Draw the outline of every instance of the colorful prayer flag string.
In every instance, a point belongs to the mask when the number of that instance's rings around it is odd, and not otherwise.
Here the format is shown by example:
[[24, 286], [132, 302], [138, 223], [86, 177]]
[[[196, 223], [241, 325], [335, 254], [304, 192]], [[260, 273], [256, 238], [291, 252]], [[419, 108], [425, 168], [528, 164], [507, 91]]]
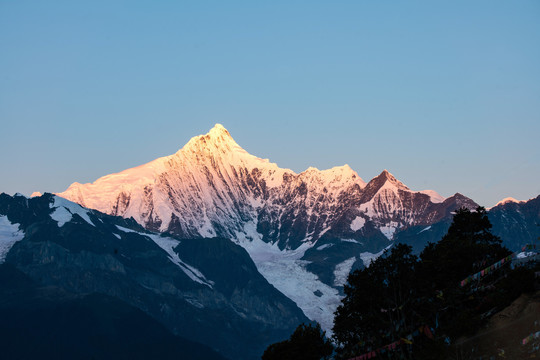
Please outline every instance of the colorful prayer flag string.
[[[493, 264], [470, 276], [469, 276], [460, 282], [460, 286], [463, 287], [473, 281], [485, 276], [490, 273], [499, 268], [506, 263], [511, 261], [518, 254], [514, 253], [509, 255]], [[522, 249], [522, 251], [536, 249], [536, 245], [525, 245]]]
[[530, 334], [529, 336], [525, 337], [522, 341], [522, 345], [525, 345], [530, 342], [534, 339], [540, 337], [540, 331], [538, 331], [538, 332]]
[[432, 340], [434, 337], [432, 331], [427, 325], [423, 325], [416, 330], [412, 333], [393, 342], [377, 349], [355, 357], [347, 359], [350, 360], [363, 360], [375, 358], [379, 354], [385, 353], [387, 351], [394, 351], [400, 346], [404, 344], [410, 345], [413, 344], [413, 337], [419, 336], [422, 333]]

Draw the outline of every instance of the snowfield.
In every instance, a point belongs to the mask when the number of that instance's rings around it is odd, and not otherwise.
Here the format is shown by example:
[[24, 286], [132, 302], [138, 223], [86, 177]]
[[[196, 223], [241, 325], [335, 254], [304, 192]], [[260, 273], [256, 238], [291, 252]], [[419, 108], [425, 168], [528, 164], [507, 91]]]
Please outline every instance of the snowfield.
[[304, 243], [299, 248], [292, 250], [280, 250], [276, 244], [269, 244], [261, 240], [261, 236], [255, 230], [256, 226], [251, 224], [250, 238], [238, 234], [240, 239], [237, 243], [247, 251], [254, 262], [258, 270], [267, 280], [271, 284], [298, 305], [309, 319], [319, 322], [323, 330], [331, 337], [333, 324], [333, 315], [341, 301], [341, 297], [337, 290], [321, 282], [316, 275], [306, 270], [307, 261], [300, 260], [308, 249], [312, 247], [313, 243]]

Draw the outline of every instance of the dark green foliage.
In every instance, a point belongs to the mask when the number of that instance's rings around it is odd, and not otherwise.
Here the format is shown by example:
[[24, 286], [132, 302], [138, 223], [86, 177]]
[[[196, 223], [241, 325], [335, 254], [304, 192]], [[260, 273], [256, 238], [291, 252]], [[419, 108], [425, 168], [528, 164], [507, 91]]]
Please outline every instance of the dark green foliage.
[[345, 298], [342, 305], [337, 309], [334, 330], [334, 337], [340, 345], [345, 345], [341, 355], [347, 357], [366, 352], [397, 341], [407, 334], [415, 322], [415, 313], [411, 310], [415, 307], [418, 290], [409, 285], [415, 281], [415, 272], [418, 258], [412, 254], [412, 249], [409, 245], [399, 244], [385, 256], [380, 258], [364, 270], [355, 272], [353, 276], [349, 276], [349, 283], [345, 288]]
[[347, 345], [347, 351], [352, 355], [366, 351], [371, 348], [376, 348], [400, 339], [413, 320], [408, 317], [417, 297], [415, 288], [409, 285], [415, 281], [414, 275], [418, 257], [412, 255], [412, 249], [409, 245], [397, 244], [386, 257], [381, 257], [367, 268], [353, 273], [344, 289], [346, 295], [341, 306], [337, 308], [334, 330], [334, 337], [340, 345]]
[[499, 269], [496, 274], [492, 274], [483, 278], [481, 284], [474, 283], [463, 288], [458, 285], [464, 278], [489, 266], [504, 257], [509, 255], [510, 251], [501, 246], [501, 240], [490, 232], [491, 226], [484, 208], [480, 207], [472, 212], [467, 209], [461, 209], [457, 211], [447, 234], [436, 244], [429, 243], [421, 254], [417, 272], [419, 289], [422, 297], [428, 299], [433, 298], [433, 293], [442, 292], [442, 296], [436, 297], [421, 306], [418, 311], [424, 321], [429, 322], [434, 313], [438, 316], [438, 320], [442, 325], [445, 336], [453, 340], [460, 336], [476, 331], [481, 324], [486, 312], [494, 308], [492, 292], [480, 291], [472, 291], [479, 286], [494, 286], [493, 282], [503, 278], [509, 272], [509, 267]]
[[510, 254], [508, 250], [500, 246], [501, 240], [490, 232], [491, 226], [484, 208], [479, 207], [476, 211], [472, 212], [464, 208], [457, 211], [447, 234], [437, 244], [429, 243], [421, 254], [420, 278], [428, 280], [428, 290], [439, 290], [455, 284], [468, 275], [479, 270], [483, 267], [487, 266]]
[[315, 326], [302, 324], [294, 332], [289, 339], [269, 346], [265, 351], [261, 360], [313, 360], [328, 359], [333, 352], [333, 347], [330, 341], [325, 338], [325, 333], [321, 331], [320, 325], [317, 323]]
[[[498, 269], [481, 278], [462, 287], [460, 281], [509, 255], [509, 251], [501, 245], [501, 240], [490, 232], [491, 225], [484, 208], [480, 207], [473, 211], [461, 209], [456, 212], [447, 234], [437, 244], [429, 243], [419, 257], [413, 256], [411, 246], [399, 244], [379, 258], [367, 268], [351, 274], [345, 287], [345, 297], [335, 313], [334, 338], [339, 345], [339, 357], [345, 359], [372, 351], [414, 334], [413, 343], [398, 345], [395, 351], [384, 351], [379, 358], [403, 358], [426, 359], [441, 358], [458, 337], [469, 335], [478, 330], [493, 313], [508, 305], [522, 293], [533, 289], [534, 275], [532, 270], [519, 268], [512, 271], [508, 265]], [[428, 333], [417, 330], [430, 328]]]

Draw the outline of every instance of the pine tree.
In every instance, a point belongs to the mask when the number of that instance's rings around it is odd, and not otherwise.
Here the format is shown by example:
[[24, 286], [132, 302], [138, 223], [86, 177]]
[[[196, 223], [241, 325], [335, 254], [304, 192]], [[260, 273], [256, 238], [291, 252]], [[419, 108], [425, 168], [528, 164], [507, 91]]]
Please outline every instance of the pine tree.
[[416, 316], [412, 310], [416, 304], [417, 290], [415, 286], [415, 270], [418, 260], [416, 256], [412, 254], [412, 248], [404, 244], [397, 244], [391, 251], [379, 258], [368, 267], [357, 271], [350, 275], [344, 289], [345, 297], [335, 313], [334, 328], [334, 339], [342, 348], [341, 352], [343, 357], [352, 356], [370, 351], [392, 342], [398, 341], [409, 332], [416, 321]]

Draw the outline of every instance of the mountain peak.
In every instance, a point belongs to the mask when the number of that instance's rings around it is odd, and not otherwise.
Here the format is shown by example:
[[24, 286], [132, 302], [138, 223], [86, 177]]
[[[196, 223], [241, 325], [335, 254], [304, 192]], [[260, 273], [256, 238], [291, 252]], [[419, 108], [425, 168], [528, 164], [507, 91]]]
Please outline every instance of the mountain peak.
[[394, 185], [398, 188], [406, 190], [409, 190], [409, 188], [401, 182], [394, 177], [388, 170], [384, 169], [381, 173], [381, 174], [376, 177], [377, 181], [382, 183], [389, 182]]
[[506, 197], [497, 203], [494, 207], [501, 205], [503, 205], [507, 203], [519, 203], [526, 202], [522, 200], [518, 200], [512, 197]]
[[230, 134], [226, 128], [222, 125], [218, 123], [217, 122], [211, 130], [207, 133], [208, 136], [213, 137], [223, 137], [223, 136], [227, 137], [232, 138]]
[[211, 128], [207, 134], [193, 137], [180, 151], [189, 151], [196, 152], [207, 151], [214, 152], [218, 149], [222, 151], [230, 151], [234, 149], [243, 151], [243, 149], [236, 143], [227, 129], [223, 125], [216, 123], [212, 129]]

